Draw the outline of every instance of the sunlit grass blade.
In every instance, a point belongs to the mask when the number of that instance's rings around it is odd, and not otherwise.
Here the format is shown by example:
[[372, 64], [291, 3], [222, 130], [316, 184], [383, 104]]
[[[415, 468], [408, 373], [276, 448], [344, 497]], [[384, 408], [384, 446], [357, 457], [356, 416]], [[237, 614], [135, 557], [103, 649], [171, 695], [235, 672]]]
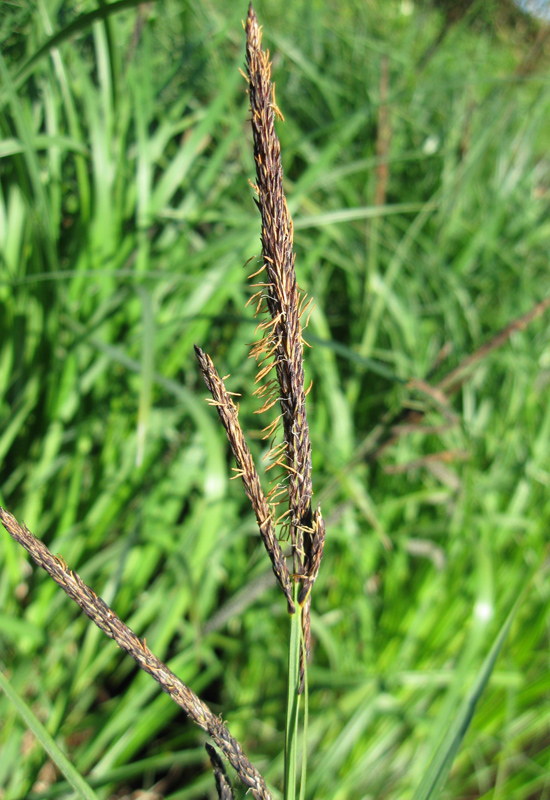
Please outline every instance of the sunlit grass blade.
[[436, 800], [445, 784], [457, 753], [475, 713], [477, 704], [488, 683], [504, 643], [509, 633], [516, 615], [532, 585], [533, 577], [531, 577], [518, 597], [496, 637], [491, 648], [480, 669], [472, 687], [461, 704], [452, 723], [436, 751], [424, 776], [414, 795], [412, 800]]
[[384, 206], [370, 206], [362, 208], [342, 209], [313, 216], [303, 217], [297, 217], [294, 227], [298, 230], [312, 227], [315, 228], [320, 228], [324, 226], [357, 220], [374, 218], [397, 214], [414, 214], [420, 211], [434, 211], [437, 207], [437, 203], [433, 202], [428, 204], [406, 203]]
[[151, 294], [142, 287], [137, 287], [142, 301], [143, 336], [142, 345], [142, 358], [141, 362], [139, 406], [138, 415], [136, 466], [140, 467], [143, 462], [151, 404], [154, 364], [154, 320]]
[[[15, 78], [15, 84], [18, 89], [32, 73], [35, 67], [41, 59], [47, 56], [51, 50], [57, 47], [74, 35], [90, 28], [94, 22], [104, 20], [117, 13], [139, 5], [139, 0], [117, 0], [111, 4], [102, 6], [90, 12], [81, 14], [66, 26], [46, 40], [20, 68]], [[0, 103], [5, 99], [0, 93]]]
[[98, 800], [97, 795], [72, 765], [51, 736], [26, 703], [13, 688], [5, 676], [3, 670], [0, 668], [0, 687], [11, 701], [28, 727], [34, 734], [52, 760], [63, 774], [82, 800]]

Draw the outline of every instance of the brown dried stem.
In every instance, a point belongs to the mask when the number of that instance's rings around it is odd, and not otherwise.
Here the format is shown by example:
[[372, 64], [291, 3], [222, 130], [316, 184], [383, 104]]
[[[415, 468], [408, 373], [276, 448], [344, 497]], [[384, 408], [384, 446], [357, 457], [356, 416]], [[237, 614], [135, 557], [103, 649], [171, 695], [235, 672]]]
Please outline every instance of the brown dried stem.
[[[550, 295], [535, 304], [526, 314], [509, 323], [475, 351], [463, 359], [458, 366], [449, 372], [431, 388], [432, 396], [434, 391], [447, 402], [475, 373], [475, 368], [493, 352], [506, 344], [514, 332], [526, 329], [532, 322], [544, 314], [550, 307]], [[396, 442], [402, 436], [421, 431], [425, 433], [437, 433], [441, 428], [432, 426], [420, 428], [420, 424], [425, 416], [425, 411], [401, 407], [396, 412], [389, 412], [369, 434], [357, 450], [352, 459], [342, 469], [344, 474], [353, 470], [363, 461], [373, 463], [381, 457], [385, 450]], [[335, 479], [326, 486], [322, 494], [325, 499], [336, 492], [340, 484], [339, 479]], [[438, 359], [436, 366], [440, 366], [442, 360]], [[418, 381], [414, 381], [414, 386], [418, 386]], [[429, 393], [425, 387], [424, 392]]]
[[[432, 392], [438, 392], [445, 401], [459, 390], [471, 375], [475, 367], [482, 362], [494, 351], [506, 344], [514, 333], [525, 329], [535, 320], [544, 314], [550, 307], [550, 295], [534, 305], [527, 313], [509, 323], [475, 351], [463, 359], [458, 366], [449, 372], [432, 387]], [[357, 460], [362, 459], [373, 461], [377, 459], [387, 447], [393, 444], [404, 433], [410, 432], [412, 426], [418, 431], [418, 425], [425, 415], [421, 410], [401, 409], [396, 414], [390, 415], [372, 433], [357, 455]], [[352, 465], [356, 463], [355, 458]]]
[[216, 370], [210, 357], [195, 345], [195, 350], [206, 385], [212, 396], [212, 404], [216, 406], [220, 418], [224, 427], [235, 458], [240, 475], [257, 520], [261, 536], [271, 561], [274, 574], [287, 599], [289, 613], [294, 613], [295, 608], [292, 597], [292, 584], [284, 556], [276, 535], [273, 515], [265, 497], [254, 462], [238, 420], [238, 411]]
[[271, 796], [261, 775], [244, 754], [240, 745], [231, 735], [222, 721], [212, 713], [206, 704], [170, 670], [167, 666], [150, 651], [144, 640], [140, 639], [82, 580], [78, 574], [71, 570], [60, 556], [54, 556], [43, 543], [0, 506], [0, 521], [13, 539], [24, 547], [36, 563], [46, 571], [50, 576], [99, 628], [111, 638], [136, 661], [139, 667], [152, 676], [175, 703], [179, 705], [188, 716], [208, 734], [223, 753], [246, 786], [250, 788], [252, 795], [259, 800], [271, 800]]

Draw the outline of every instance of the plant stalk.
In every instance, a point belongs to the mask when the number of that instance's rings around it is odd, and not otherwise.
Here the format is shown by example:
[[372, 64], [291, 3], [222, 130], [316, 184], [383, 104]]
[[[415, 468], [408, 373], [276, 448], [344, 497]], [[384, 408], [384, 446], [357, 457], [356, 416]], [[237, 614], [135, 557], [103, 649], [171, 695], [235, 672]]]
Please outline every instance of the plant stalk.
[[302, 622], [302, 609], [297, 601], [299, 585], [295, 584], [294, 590], [295, 612], [290, 617], [289, 665], [286, 727], [284, 761], [284, 800], [295, 800], [297, 785], [298, 720], [299, 715], [301, 678], [300, 674], [301, 658]]

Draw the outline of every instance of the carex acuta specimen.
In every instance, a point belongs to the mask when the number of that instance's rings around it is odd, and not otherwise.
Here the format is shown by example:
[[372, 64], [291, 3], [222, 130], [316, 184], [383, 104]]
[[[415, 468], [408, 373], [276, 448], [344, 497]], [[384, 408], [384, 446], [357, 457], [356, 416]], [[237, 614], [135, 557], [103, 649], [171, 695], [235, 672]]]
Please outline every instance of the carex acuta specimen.
[[[285, 595], [290, 613], [295, 612], [294, 595], [303, 610], [302, 685], [305, 660], [310, 650], [310, 617], [311, 589], [318, 573], [324, 546], [325, 528], [320, 508], [312, 507], [311, 444], [306, 412], [306, 392], [304, 376], [304, 346], [301, 317], [311, 304], [298, 288], [296, 277], [293, 227], [284, 192], [280, 143], [275, 130], [275, 119], [283, 117], [276, 104], [269, 52], [262, 50], [262, 36], [254, 9], [250, 6], [246, 24], [246, 78], [248, 85], [256, 171], [254, 188], [261, 219], [261, 266], [250, 277], [257, 280], [251, 300], [256, 303], [256, 316], [265, 315], [267, 319], [260, 323], [261, 338], [252, 345], [251, 353], [258, 365], [256, 396], [263, 402], [258, 414], [279, 405], [281, 414], [263, 430], [265, 438], [274, 439], [280, 420], [283, 440], [272, 444], [270, 465], [281, 467], [285, 478], [264, 495], [254, 463], [238, 421], [237, 409], [209, 357], [197, 346], [196, 352], [204, 378], [227, 434], [247, 495], [250, 499], [277, 582]], [[290, 540], [293, 568], [291, 577], [275, 531], [278, 523], [282, 523], [282, 531]], [[292, 591], [292, 580], [299, 585], [295, 596]], [[287, 508], [280, 515], [279, 506], [287, 503]]]

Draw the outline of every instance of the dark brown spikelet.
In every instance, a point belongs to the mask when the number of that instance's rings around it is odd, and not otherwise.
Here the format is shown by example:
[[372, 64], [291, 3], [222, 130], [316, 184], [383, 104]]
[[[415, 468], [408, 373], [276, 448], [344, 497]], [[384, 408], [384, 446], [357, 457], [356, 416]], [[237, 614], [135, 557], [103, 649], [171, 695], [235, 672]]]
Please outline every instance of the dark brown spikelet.
[[311, 529], [305, 531], [305, 551], [306, 555], [305, 572], [300, 593], [298, 599], [300, 605], [304, 604], [318, 575], [323, 553], [325, 540], [325, 524], [319, 507], [313, 512], [312, 525]]
[[271, 561], [274, 574], [287, 599], [289, 613], [294, 613], [295, 608], [292, 596], [292, 585], [285, 558], [276, 535], [273, 515], [264, 494], [254, 462], [238, 420], [237, 409], [216, 370], [210, 357], [195, 345], [196, 355], [207, 387], [212, 397], [211, 403], [216, 406], [220, 418], [224, 427], [237, 464], [237, 473], [242, 479], [246, 493], [250, 501], [256, 517], [262, 539]]
[[280, 146], [275, 130], [275, 114], [280, 114], [275, 103], [269, 54], [261, 49], [261, 32], [254, 9], [250, 6], [246, 24], [247, 46], [247, 74], [256, 167], [256, 202], [261, 214], [262, 226], [262, 258], [267, 280], [261, 284], [260, 297], [264, 296], [271, 320], [262, 325], [264, 338], [253, 347], [251, 354], [259, 360], [259, 381], [275, 366], [278, 385], [273, 393], [267, 392], [264, 409], [270, 407], [272, 399], [278, 397], [281, 406], [284, 441], [284, 465], [289, 475], [289, 527], [294, 557], [294, 568], [297, 575], [302, 576], [305, 564], [304, 529], [310, 529], [312, 524], [311, 511], [312, 484], [311, 477], [311, 446], [306, 416], [303, 363], [303, 343], [300, 316], [304, 303], [297, 286], [294, 266], [293, 229], [284, 194]]
[[139, 667], [153, 677], [170, 697], [198, 725], [208, 733], [257, 800], [271, 800], [271, 796], [261, 775], [244, 754], [240, 745], [231, 735], [225, 725], [194, 692], [181, 681], [147, 646], [145, 640], [140, 639], [82, 580], [78, 574], [71, 570], [60, 556], [54, 556], [44, 544], [0, 506], [0, 521], [12, 538], [24, 547], [36, 563], [46, 571], [49, 575], [101, 630], [111, 638], [136, 661]]
[[223, 762], [214, 747], [206, 742], [205, 748], [213, 767], [217, 791], [219, 800], [234, 800], [234, 794], [226, 773]]

